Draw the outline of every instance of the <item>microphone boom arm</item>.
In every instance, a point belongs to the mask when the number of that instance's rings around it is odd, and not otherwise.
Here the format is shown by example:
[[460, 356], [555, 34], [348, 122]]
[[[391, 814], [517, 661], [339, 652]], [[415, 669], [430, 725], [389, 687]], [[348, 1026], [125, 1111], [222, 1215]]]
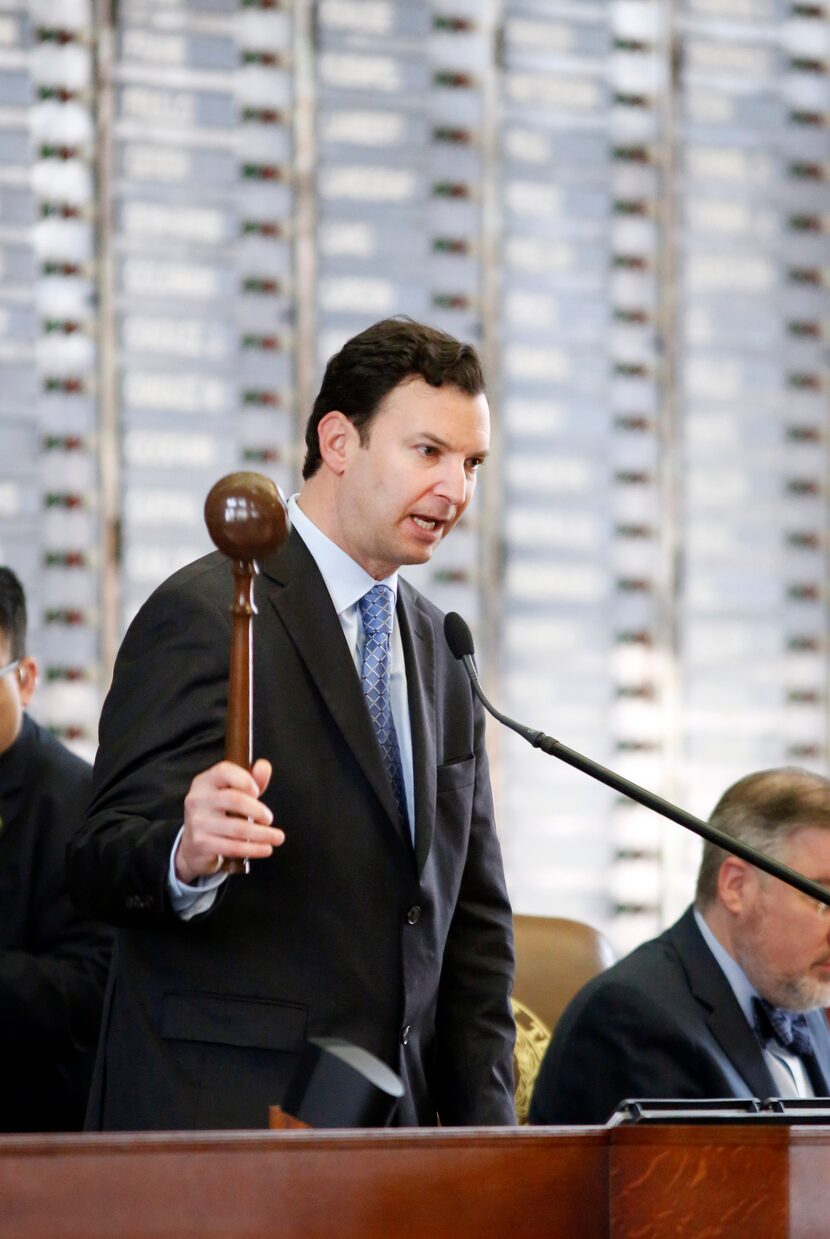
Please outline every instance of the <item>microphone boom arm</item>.
[[[675, 822], [715, 845], [788, 884], [823, 905], [830, 907], [830, 890], [743, 842], [727, 835], [710, 824], [568, 747], [541, 731], [524, 726], [496, 709], [482, 691], [472, 652], [458, 652], [447, 625], [448, 642], [453, 653], [463, 662], [473, 690], [487, 711], [500, 722], [520, 735], [534, 747], [563, 761], [632, 800]], [[472, 639], [467, 628], [470, 649]]]

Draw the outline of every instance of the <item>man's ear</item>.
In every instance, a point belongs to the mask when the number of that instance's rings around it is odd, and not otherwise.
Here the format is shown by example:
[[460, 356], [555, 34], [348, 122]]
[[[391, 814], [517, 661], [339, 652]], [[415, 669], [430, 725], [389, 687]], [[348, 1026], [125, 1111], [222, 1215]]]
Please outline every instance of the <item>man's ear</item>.
[[351, 420], [338, 410], [330, 410], [320, 421], [317, 428], [320, 453], [323, 463], [333, 472], [339, 476], [343, 473], [347, 463], [349, 454], [355, 443], [359, 441], [359, 436]]
[[36, 689], [38, 676], [38, 667], [37, 660], [31, 656], [26, 656], [21, 659], [15, 674], [18, 680], [21, 704], [25, 707], [30, 703]]
[[740, 858], [729, 855], [722, 862], [718, 875], [717, 884], [719, 900], [732, 915], [738, 915], [747, 907], [747, 902], [757, 891], [759, 883], [759, 874], [755, 868]]

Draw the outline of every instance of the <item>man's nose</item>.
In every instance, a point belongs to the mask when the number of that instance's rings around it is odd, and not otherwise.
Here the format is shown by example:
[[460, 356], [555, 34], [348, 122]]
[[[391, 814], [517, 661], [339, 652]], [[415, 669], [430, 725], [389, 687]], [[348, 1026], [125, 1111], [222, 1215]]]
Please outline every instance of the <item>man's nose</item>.
[[463, 507], [467, 498], [470, 481], [466, 470], [464, 461], [455, 461], [447, 458], [440, 476], [436, 481], [436, 492], [457, 508]]

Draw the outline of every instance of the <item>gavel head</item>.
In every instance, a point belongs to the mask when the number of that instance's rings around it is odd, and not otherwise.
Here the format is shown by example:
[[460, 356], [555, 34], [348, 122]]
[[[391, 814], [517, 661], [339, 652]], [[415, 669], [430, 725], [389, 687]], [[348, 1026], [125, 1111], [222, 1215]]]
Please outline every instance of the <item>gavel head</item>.
[[288, 536], [289, 526], [286, 505], [278, 488], [272, 480], [256, 472], [237, 472], [228, 475], [216, 482], [207, 495], [204, 511], [207, 528], [214, 543], [222, 553], [234, 560], [246, 562], [259, 559], [282, 546]]

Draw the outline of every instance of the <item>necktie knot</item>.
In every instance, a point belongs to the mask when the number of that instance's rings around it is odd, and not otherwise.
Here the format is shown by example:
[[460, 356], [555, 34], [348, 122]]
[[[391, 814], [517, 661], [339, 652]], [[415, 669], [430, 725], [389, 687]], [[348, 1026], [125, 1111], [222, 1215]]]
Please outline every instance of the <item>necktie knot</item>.
[[360, 614], [365, 634], [371, 636], [382, 634], [390, 635], [392, 630], [394, 594], [390, 587], [382, 584], [378, 584], [372, 587], [359, 601]]
[[764, 1046], [771, 1040], [776, 1040], [781, 1047], [797, 1055], [810, 1055], [815, 1052], [809, 1028], [804, 1014], [777, 1007], [762, 997], [755, 996], [752, 1003], [755, 1032]]

